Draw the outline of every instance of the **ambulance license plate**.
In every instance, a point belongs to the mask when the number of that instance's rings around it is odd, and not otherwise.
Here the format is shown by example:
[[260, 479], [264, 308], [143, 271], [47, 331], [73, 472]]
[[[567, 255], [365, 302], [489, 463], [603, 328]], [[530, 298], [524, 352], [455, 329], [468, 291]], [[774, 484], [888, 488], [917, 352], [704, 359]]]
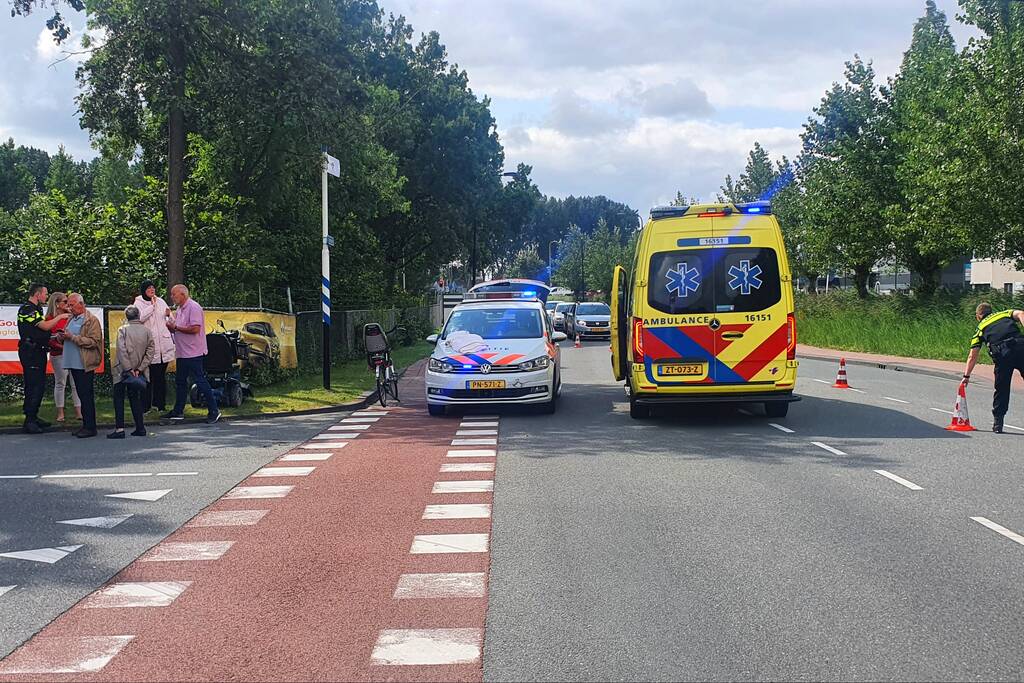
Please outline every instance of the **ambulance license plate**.
[[505, 380], [471, 380], [467, 382], [467, 388], [470, 390], [483, 390], [504, 389], [506, 388], [506, 384]]
[[705, 373], [705, 365], [701, 363], [691, 363], [689, 364], [663, 364], [659, 366], [659, 374], [663, 376], [685, 377], [690, 376], [703, 376]]

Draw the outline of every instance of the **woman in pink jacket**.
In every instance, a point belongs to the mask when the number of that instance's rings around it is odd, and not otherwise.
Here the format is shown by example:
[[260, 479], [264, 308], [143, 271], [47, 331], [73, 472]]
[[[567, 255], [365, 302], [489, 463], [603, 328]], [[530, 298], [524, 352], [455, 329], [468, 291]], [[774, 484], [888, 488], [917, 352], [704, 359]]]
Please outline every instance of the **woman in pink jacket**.
[[154, 281], [146, 280], [140, 285], [140, 295], [135, 298], [134, 305], [139, 309], [141, 322], [148, 328], [155, 343], [155, 353], [149, 368], [149, 383], [143, 399], [144, 410], [166, 411], [166, 374], [168, 363], [174, 359], [175, 355], [173, 340], [166, 324], [166, 319], [170, 312], [168, 305], [164, 300], [157, 296]]

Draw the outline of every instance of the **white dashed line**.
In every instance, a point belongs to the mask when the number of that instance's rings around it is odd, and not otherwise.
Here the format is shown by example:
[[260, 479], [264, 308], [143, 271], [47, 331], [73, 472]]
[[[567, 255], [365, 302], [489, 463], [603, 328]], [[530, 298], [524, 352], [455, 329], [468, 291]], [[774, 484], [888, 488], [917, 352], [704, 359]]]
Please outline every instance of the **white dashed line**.
[[473, 664], [479, 661], [483, 636], [483, 629], [465, 628], [463, 629], [396, 629], [382, 630], [372, 652], [371, 661], [373, 665], [436, 665]]
[[374, 423], [382, 419], [378, 417], [350, 417], [342, 420], [342, 424], [349, 423]]
[[497, 438], [455, 438], [450, 445], [454, 446], [481, 446], [490, 445], [497, 446]]
[[900, 399], [886, 396], [884, 396], [883, 399], [894, 402], [904, 404], [910, 404], [910, 402], [905, 400]]
[[476, 437], [495, 436], [499, 433], [497, 430], [487, 429], [483, 429], [479, 430], [475, 429], [469, 429], [467, 430], [459, 430], [456, 432], [456, 436], [465, 437]]
[[868, 392], [851, 387], [847, 387], [848, 390], [857, 393], [861, 394], [865, 394]]
[[427, 534], [414, 536], [413, 542], [409, 554], [477, 553], [487, 553], [489, 533], [469, 533], [467, 534]]
[[109, 636], [59, 637], [38, 637], [32, 640], [30, 644], [15, 652], [0, 663], [0, 675], [29, 674], [40, 675], [92, 673], [102, 670], [134, 637], [133, 635], [115, 635]]
[[846, 453], [840, 450], [821, 442], [813, 441], [812, 440], [812, 444], [835, 455], [842, 456], [848, 455]]
[[357, 417], [361, 418], [372, 417], [380, 417], [388, 415], [388, 411], [379, 410], [377, 411], [364, 411], [352, 413], [350, 417]]
[[482, 573], [444, 573], [422, 574], [403, 574], [399, 579], [393, 598], [398, 599], [427, 598], [475, 598], [486, 597], [486, 575]]
[[321, 461], [329, 460], [333, 454], [331, 453], [300, 453], [290, 453], [278, 459], [278, 461], [283, 462]]
[[299, 446], [300, 449], [316, 450], [331, 449], [338, 449], [343, 448], [349, 444], [347, 442], [329, 443], [322, 443], [308, 444], [304, 444]]
[[26, 551], [17, 551], [4, 553], [0, 553], [0, 557], [53, 564], [63, 559], [72, 553], [83, 547], [82, 545], [73, 545], [48, 548], [35, 549]]
[[486, 420], [499, 420], [501, 416], [495, 415], [466, 415], [461, 418], [465, 421]]
[[328, 441], [340, 439], [352, 439], [358, 437], [360, 433], [332, 433], [330, 434], [320, 434], [313, 437], [313, 441]]
[[259, 478], [277, 477], [309, 476], [316, 468], [312, 466], [303, 467], [301, 466], [294, 466], [290, 467], [284, 466], [278, 466], [276, 467], [263, 467], [251, 476]]
[[328, 428], [328, 432], [353, 432], [366, 431], [372, 426], [368, 424], [343, 424], [341, 425], [332, 426]]
[[184, 526], [191, 527], [247, 526], [256, 525], [270, 510], [227, 510], [225, 511], [210, 511], [202, 512]]
[[1021, 545], [1024, 545], [1024, 537], [984, 517], [971, 517], [971, 519], [1005, 537]]
[[462, 481], [445, 481], [435, 482], [432, 491], [435, 494], [458, 493], [474, 493], [493, 492], [493, 480], [464, 480]]
[[35, 479], [39, 477], [39, 475], [0, 475], [0, 479]]
[[139, 560], [145, 562], [213, 561], [218, 559], [230, 549], [235, 541], [207, 541], [203, 542], [164, 542], [155, 547]]
[[873, 470], [877, 473], [911, 490], [924, 490], [919, 486], [908, 480], [884, 470]]
[[791, 434], [795, 433], [795, 431], [789, 428], [779, 424], [775, 423], [768, 423], [770, 427], [774, 428], [784, 433]]
[[1004, 428], [1011, 429], [1018, 431], [1024, 431], [1024, 428], [1006, 424], [1004, 424]]
[[441, 464], [440, 472], [493, 472], [495, 469], [495, 463], [451, 463]]
[[824, 380], [813, 378], [811, 379], [814, 381], [822, 384], [831, 385], [831, 382]]
[[477, 428], [492, 427], [496, 428], [500, 425], [498, 421], [471, 421], [469, 422], [463, 422], [458, 426], [461, 428]]
[[422, 519], [485, 519], [491, 516], [491, 504], [442, 504], [438, 505], [426, 505]]
[[496, 450], [490, 449], [471, 449], [469, 450], [449, 450], [447, 453], [447, 457], [452, 458], [467, 458], [472, 457], [491, 458], [496, 457]]
[[84, 601], [82, 606], [86, 608], [105, 609], [113, 608], [160, 607], [168, 606], [191, 585], [191, 581], [179, 582], [129, 582], [112, 584], [95, 592]]
[[290, 486], [243, 486], [237, 487], [224, 495], [223, 500], [281, 498], [285, 497], [294, 487]]
[[930, 410], [948, 415], [952, 415], [954, 413], [951, 411], [947, 410], [938, 408], [930, 407], [929, 406], [929, 410]]

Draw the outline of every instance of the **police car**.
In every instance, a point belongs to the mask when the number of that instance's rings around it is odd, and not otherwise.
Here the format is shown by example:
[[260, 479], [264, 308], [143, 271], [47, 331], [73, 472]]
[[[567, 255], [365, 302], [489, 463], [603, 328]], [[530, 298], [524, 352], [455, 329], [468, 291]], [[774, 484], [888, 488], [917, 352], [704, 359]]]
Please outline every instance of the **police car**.
[[557, 344], [567, 338], [564, 333], [553, 331], [543, 303], [548, 287], [538, 282], [524, 285], [521, 281], [508, 285], [506, 280], [477, 286], [468, 293], [466, 299], [455, 307], [440, 334], [427, 337], [436, 346], [429, 359], [425, 379], [426, 399], [430, 415], [444, 415], [448, 407], [493, 404], [518, 404], [535, 405], [548, 414], [555, 412], [560, 388], [560, 351]]

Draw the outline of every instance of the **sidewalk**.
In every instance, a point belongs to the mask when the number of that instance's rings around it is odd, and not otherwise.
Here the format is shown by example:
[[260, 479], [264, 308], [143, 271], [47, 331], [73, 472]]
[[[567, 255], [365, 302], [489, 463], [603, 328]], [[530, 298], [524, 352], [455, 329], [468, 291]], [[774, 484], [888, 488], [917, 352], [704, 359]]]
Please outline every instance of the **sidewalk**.
[[[910, 358], [895, 356], [828, 349], [798, 344], [797, 352], [798, 358], [805, 358], [838, 362], [840, 358], [845, 358], [848, 364], [866, 366], [933, 376], [958, 381], [962, 378], [965, 361], [948, 361]], [[971, 381], [974, 385], [990, 387], [994, 385], [994, 366], [978, 364], [973, 372]], [[1013, 391], [1024, 392], [1024, 381], [1019, 374], [1014, 374]]]

